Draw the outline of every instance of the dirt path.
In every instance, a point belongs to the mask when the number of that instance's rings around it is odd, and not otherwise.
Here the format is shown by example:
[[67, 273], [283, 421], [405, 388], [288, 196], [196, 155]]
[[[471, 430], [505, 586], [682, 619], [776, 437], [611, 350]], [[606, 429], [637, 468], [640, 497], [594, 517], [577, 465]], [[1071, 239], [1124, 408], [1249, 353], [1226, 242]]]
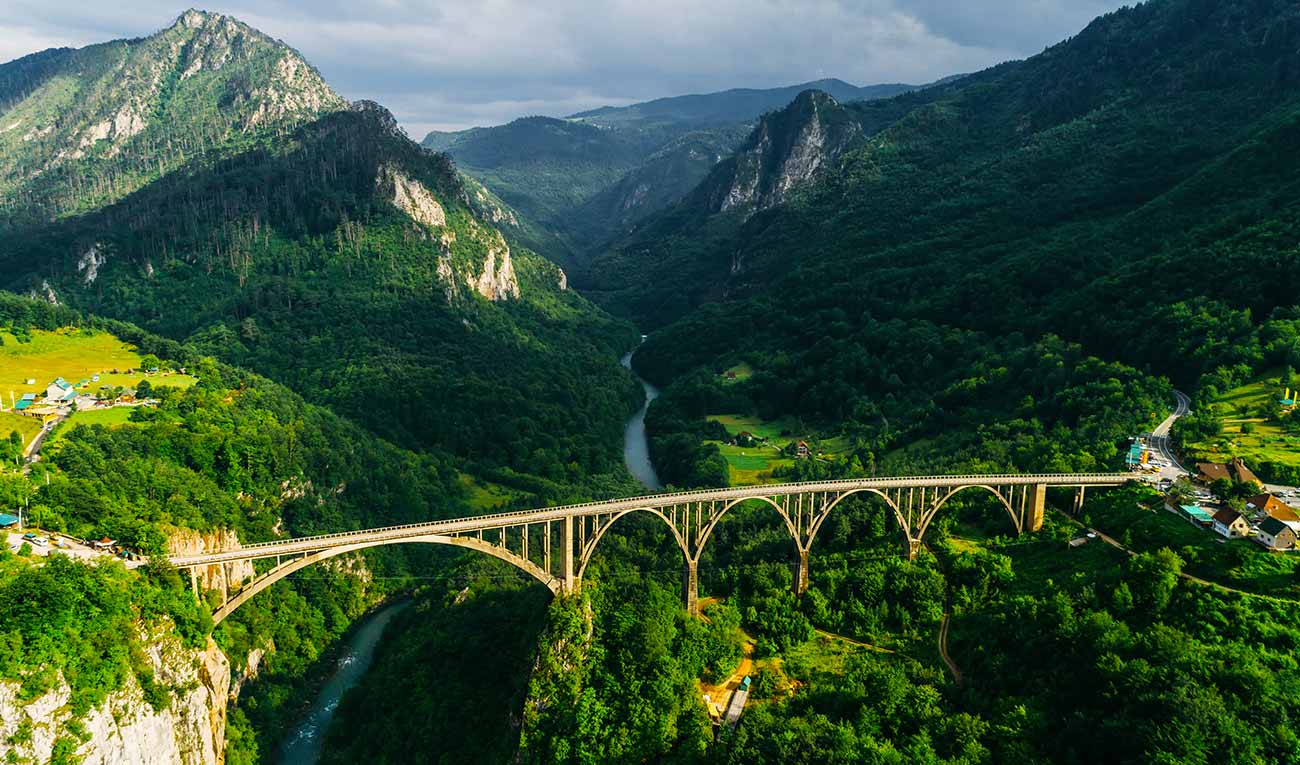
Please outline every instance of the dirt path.
[[938, 640], [938, 646], [941, 658], [947, 666], [953, 677], [956, 685], [960, 686], [962, 683], [962, 673], [949, 654], [947, 648], [947, 643], [951, 613], [945, 613], [941, 622]]
[[827, 631], [819, 629], [814, 629], [815, 633], [827, 638], [832, 639], [880, 653], [893, 654], [895, 651], [868, 643], [856, 640], [852, 638]]
[[[1202, 586], [1209, 587], [1224, 592], [1232, 593], [1244, 596], [1262, 599], [1292, 606], [1300, 601], [1292, 599], [1262, 594], [1239, 589], [1203, 578], [1184, 572], [1180, 572], [1180, 577], [1186, 580]], [[1090, 527], [1063, 513], [1061, 515], [1077, 526], [1095, 534], [1101, 540], [1115, 548], [1126, 553], [1130, 556], [1134, 556], [1139, 553], [1126, 547], [1122, 543], [1097, 529]]]

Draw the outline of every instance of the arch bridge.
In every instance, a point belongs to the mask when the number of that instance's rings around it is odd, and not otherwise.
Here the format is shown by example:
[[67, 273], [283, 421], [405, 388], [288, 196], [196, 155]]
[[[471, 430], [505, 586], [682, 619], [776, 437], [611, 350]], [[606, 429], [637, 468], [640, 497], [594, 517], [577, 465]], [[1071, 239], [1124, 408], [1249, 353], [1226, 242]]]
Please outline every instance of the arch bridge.
[[631, 513], [649, 513], [665, 523], [684, 556], [683, 597], [688, 612], [697, 613], [698, 565], [703, 550], [718, 522], [736, 505], [755, 500], [776, 510], [790, 533], [798, 553], [795, 586], [800, 595], [808, 588], [808, 559], [811, 546], [827, 517], [844, 499], [857, 494], [872, 494], [884, 503], [906, 535], [905, 557], [915, 559], [923, 536], [940, 509], [957, 493], [971, 489], [992, 494], [1006, 511], [1017, 534], [1041, 529], [1047, 488], [1060, 487], [1075, 489], [1074, 510], [1081, 508], [1087, 487], [1118, 486], [1136, 477], [1129, 474], [1024, 474], [1020, 475], [958, 475], [852, 479], [697, 490], [369, 529], [251, 544], [234, 549], [203, 554], [169, 556], [172, 566], [189, 571], [197, 595], [199, 571], [246, 561], [274, 559], [275, 564], [246, 583], [232, 595], [226, 590], [213, 616], [217, 623], [271, 584], [303, 568], [338, 555], [377, 546], [413, 543], [430, 543], [466, 547], [500, 558], [538, 579], [555, 593], [576, 591], [601, 539], [616, 521]]

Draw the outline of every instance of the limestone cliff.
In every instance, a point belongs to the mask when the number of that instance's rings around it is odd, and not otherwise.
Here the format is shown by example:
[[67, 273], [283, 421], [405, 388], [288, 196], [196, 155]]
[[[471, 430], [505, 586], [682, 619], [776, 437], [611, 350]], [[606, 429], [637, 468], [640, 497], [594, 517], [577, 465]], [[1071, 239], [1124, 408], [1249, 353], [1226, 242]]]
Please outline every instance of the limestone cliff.
[[[210, 639], [203, 651], [184, 648], [168, 622], [141, 628], [141, 636], [148, 647], [144, 655], [156, 681], [170, 689], [166, 704], [151, 706], [135, 677], [71, 726], [84, 732], [75, 751], [81, 765], [221, 765], [224, 761], [224, 744], [230, 676], [228, 659]], [[18, 683], [0, 682], [0, 741], [8, 745], [8, 763], [48, 763], [59, 739], [68, 739], [72, 716], [68, 703], [72, 692], [62, 680], [52, 690], [33, 700], [22, 702]]]
[[[178, 528], [170, 531], [167, 542], [168, 555], [193, 555], [237, 549], [242, 546], [234, 530], [222, 529], [206, 532]], [[208, 566], [197, 571], [196, 575], [201, 590], [234, 591], [239, 584], [254, 577], [254, 570], [251, 560], [223, 565]]]
[[734, 156], [719, 164], [697, 192], [705, 196], [704, 202], [711, 213], [738, 211], [749, 213], [783, 204], [794, 191], [808, 183], [832, 165], [841, 155], [865, 143], [865, 135], [862, 127], [852, 113], [827, 94], [819, 91], [805, 91], [785, 109], [765, 116]]

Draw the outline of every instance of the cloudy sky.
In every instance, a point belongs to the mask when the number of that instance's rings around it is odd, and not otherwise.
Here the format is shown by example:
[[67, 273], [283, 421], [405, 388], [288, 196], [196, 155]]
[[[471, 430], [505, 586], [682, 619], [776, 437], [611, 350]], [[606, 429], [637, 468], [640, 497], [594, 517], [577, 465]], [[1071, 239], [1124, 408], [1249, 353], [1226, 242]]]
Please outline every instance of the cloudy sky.
[[[606, 104], [618, 105], [663, 96], [744, 87], [773, 87], [833, 76], [859, 85], [886, 82], [920, 83], [1030, 55], [1082, 29], [1094, 17], [1134, 1], [1114, 0], [368, 0], [212, 0], [206, 9], [231, 14], [302, 51], [338, 92], [349, 99], [370, 98], [386, 105], [417, 140], [429, 130], [497, 124], [532, 113], [560, 116]], [[185, 6], [158, 0], [0, 0], [0, 62], [53, 46], [77, 46], [118, 38], [144, 36], [170, 24]]]

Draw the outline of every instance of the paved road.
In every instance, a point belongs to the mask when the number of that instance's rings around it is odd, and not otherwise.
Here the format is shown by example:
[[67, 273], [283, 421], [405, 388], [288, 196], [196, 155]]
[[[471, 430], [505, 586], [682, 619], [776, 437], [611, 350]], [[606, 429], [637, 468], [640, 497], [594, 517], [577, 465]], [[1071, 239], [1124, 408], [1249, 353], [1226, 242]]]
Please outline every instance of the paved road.
[[1190, 413], [1190, 398], [1180, 391], [1175, 390], [1176, 403], [1175, 410], [1161, 423], [1152, 432], [1149, 439], [1151, 447], [1155, 450], [1159, 458], [1166, 464], [1160, 471], [1162, 479], [1175, 480], [1189, 473], [1179, 461], [1173, 450], [1169, 434], [1176, 420]]

